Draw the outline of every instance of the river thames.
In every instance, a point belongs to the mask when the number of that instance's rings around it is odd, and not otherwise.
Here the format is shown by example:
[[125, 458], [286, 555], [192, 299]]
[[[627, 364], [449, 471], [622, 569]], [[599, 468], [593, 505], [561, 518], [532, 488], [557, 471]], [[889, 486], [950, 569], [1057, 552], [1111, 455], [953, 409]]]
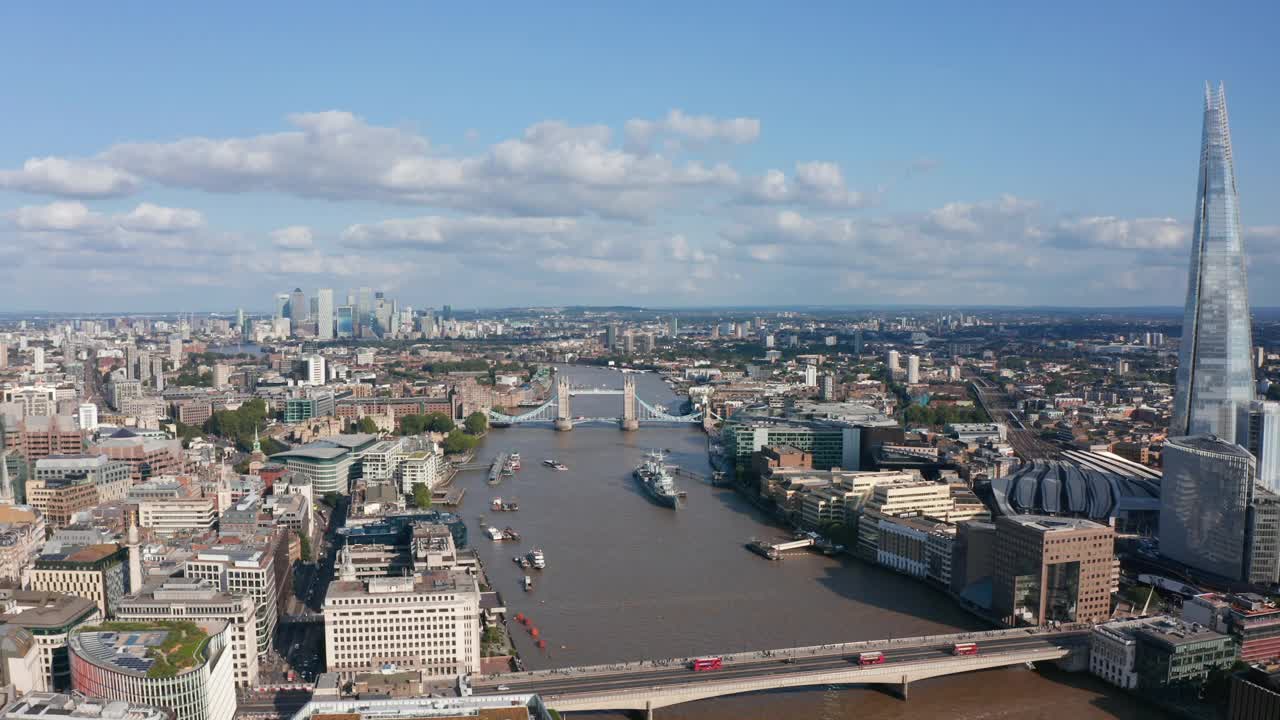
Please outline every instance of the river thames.
[[[709, 477], [705, 434], [697, 427], [646, 426], [628, 434], [611, 425], [584, 425], [560, 434], [541, 424], [492, 430], [477, 450], [477, 459], [487, 461], [503, 450], [520, 452], [524, 469], [497, 487], [487, 485], [484, 472], [462, 472], [454, 482], [467, 491], [458, 512], [467, 522], [472, 543], [513, 618], [517, 612], [530, 616], [548, 645], [544, 651], [513, 621], [513, 640], [529, 669], [922, 635], [986, 628], [941, 593], [917, 581], [854, 559], [803, 555], [772, 563], [743, 548], [751, 538], [772, 538], [787, 532], [735, 491], [689, 480], [677, 480], [688, 499], [678, 512], [658, 506], [636, 485], [630, 473], [650, 449], [667, 450], [672, 464]], [[906, 703], [872, 688], [821, 688], [716, 699], [660, 710], [657, 717], [715, 720], [792, 717], [836, 719], [855, 718], [1150, 718], [1165, 717], [1087, 675], [1015, 668], [914, 683]], [[573, 399], [574, 416], [620, 416], [622, 396], [580, 396]], [[650, 403], [678, 407], [679, 401], [657, 375], [637, 375], [637, 395]], [[574, 385], [621, 387], [623, 374], [611, 369], [567, 367]], [[511, 558], [540, 546], [547, 558], [546, 570], [521, 570]], [[520, 543], [490, 541], [481, 529], [484, 524], [515, 528], [523, 537]], [[489, 512], [495, 497], [520, 503], [519, 512]], [[565, 472], [543, 467], [544, 458], [564, 462]], [[529, 593], [520, 588], [526, 572], [536, 583]]]

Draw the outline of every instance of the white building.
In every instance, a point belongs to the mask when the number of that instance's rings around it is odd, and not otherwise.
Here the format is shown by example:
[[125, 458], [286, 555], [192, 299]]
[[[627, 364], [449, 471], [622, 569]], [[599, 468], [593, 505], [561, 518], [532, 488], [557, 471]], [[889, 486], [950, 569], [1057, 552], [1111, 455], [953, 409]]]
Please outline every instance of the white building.
[[818, 375], [816, 365], [809, 364], [804, 366], [804, 382], [806, 386], [813, 387], [817, 385], [817, 379]]
[[476, 579], [465, 571], [453, 570], [408, 577], [382, 577], [357, 580], [346, 552], [340, 579], [329, 584], [323, 611], [327, 669], [347, 681], [362, 673], [377, 672], [385, 668], [420, 672], [425, 679], [453, 678], [480, 671], [479, 590]]
[[209, 581], [223, 592], [250, 597], [256, 605], [258, 653], [262, 655], [268, 651], [277, 625], [278, 613], [277, 607], [278, 597], [274, 565], [274, 554], [260, 550], [248, 550], [230, 547], [217, 547], [198, 552], [195, 558], [186, 560], [185, 575], [191, 578], [201, 578]]
[[45, 372], [45, 355], [43, 347], [34, 347], [32, 350], [32, 371], [36, 374], [41, 374]]
[[96, 404], [92, 403], [83, 403], [79, 405], [78, 412], [79, 426], [81, 430], [90, 431], [96, 430], [98, 426], [98, 408]]
[[143, 587], [141, 591], [122, 600], [115, 609], [115, 616], [122, 621], [190, 620], [198, 623], [220, 621], [229, 623], [230, 645], [234, 667], [234, 682], [237, 686], [250, 687], [257, 685], [259, 674], [257, 626], [254, 601], [249, 595], [234, 595], [220, 590], [212, 581], [198, 578], [167, 578], [159, 583]]
[[326, 363], [324, 357], [317, 355], [310, 355], [305, 358], [306, 370], [306, 382], [311, 385], [324, 385], [326, 381]]
[[160, 498], [145, 500], [138, 503], [138, 520], [140, 527], [151, 529], [157, 534], [162, 535], [213, 529], [218, 519], [218, 510], [216, 498]]
[[221, 389], [228, 387], [229, 383], [230, 367], [223, 363], [217, 363], [213, 366], [212, 375], [212, 383], [214, 388]]
[[[158, 623], [149, 628], [123, 627], [106, 624], [98, 630], [78, 633], [68, 639], [74, 689], [91, 696], [170, 709], [174, 714], [174, 720], [232, 720], [236, 711], [236, 695], [233, 680], [233, 657], [229, 650], [230, 630], [226, 623], [209, 622], [201, 625]], [[189, 664], [156, 673], [150, 672], [158, 661], [149, 649], [166, 641], [172, 633], [178, 633], [185, 648], [189, 642], [194, 649]]]
[[919, 370], [920, 360], [919, 356], [913, 354], [908, 356], [907, 379], [907, 384], [918, 384], [920, 381]]
[[900, 371], [899, 353], [895, 350], [888, 350], [886, 363], [891, 374], [892, 373], [896, 373]]
[[317, 315], [317, 340], [332, 340], [334, 336], [335, 325], [333, 289], [329, 288], [322, 288], [317, 291], [316, 299]]

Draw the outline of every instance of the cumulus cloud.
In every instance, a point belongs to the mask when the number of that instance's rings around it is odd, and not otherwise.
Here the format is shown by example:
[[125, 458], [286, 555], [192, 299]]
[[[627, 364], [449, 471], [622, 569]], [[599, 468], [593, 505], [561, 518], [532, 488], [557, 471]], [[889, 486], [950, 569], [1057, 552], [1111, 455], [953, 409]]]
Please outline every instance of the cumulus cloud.
[[0, 189], [30, 193], [83, 198], [105, 197], [126, 195], [136, 191], [140, 185], [139, 179], [127, 172], [98, 161], [53, 157], [29, 158], [19, 170], [0, 170]]
[[1185, 224], [1172, 218], [1148, 218], [1128, 219], [1110, 216], [1063, 219], [1054, 224], [1050, 233], [1053, 243], [1069, 248], [1080, 247], [1126, 250], [1168, 250], [1180, 248], [1189, 242], [1191, 229]]
[[46, 205], [24, 206], [8, 214], [15, 226], [23, 231], [34, 232], [76, 231], [103, 224], [104, 219], [102, 215], [90, 211], [88, 207], [79, 202], [54, 202]]
[[563, 246], [561, 239], [576, 229], [579, 224], [572, 218], [552, 218], [460, 217], [426, 216], [424, 217], [389, 219], [375, 223], [351, 225], [342, 235], [342, 242], [350, 247], [368, 250], [387, 250], [391, 249], [513, 252], [534, 243], [554, 250]]
[[759, 138], [761, 125], [759, 119], [746, 117], [722, 119], [707, 115], [690, 115], [679, 109], [671, 109], [666, 117], [658, 120], [634, 119], [627, 121], [624, 128], [627, 147], [640, 151], [646, 151], [658, 136], [665, 136], [698, 144], [721, 142], [732, 144], [745, 144], [754, 142]]
[[749, 204], [789, 204], [836, 209], [851, 209], [865, 207], [873, 202], [874, 196], [849, 188], [840, 165], [833, 162], [815, 161], [797, 163], [790, 179], [782, 170], [773, 169], [748, 181], [741, 198]]
[[284, 250], [301, 250], [310, 249], [313, 245], [313, 232], [308, 226], [294, 225], [278, 229], [270, 233], [274, 247]]
[[142, 203], [128, 214], [116, 217], [118, 223], [123, 229], [145, 232], [166, 233], [195, 230], [204, 226], [204, 217], [200, 212], [192, 209], [162, 207], [148, 203]]

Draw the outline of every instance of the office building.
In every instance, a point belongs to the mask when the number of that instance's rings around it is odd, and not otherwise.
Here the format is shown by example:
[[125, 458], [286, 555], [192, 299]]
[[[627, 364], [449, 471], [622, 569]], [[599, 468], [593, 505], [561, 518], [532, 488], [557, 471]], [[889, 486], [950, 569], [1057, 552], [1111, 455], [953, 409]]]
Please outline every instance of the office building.
[[317, 291], [316, 301], [317, 315], [317, 340], [332, 340], [335, 335], [334, 299], [332, 288], [322, 288]]
[[349, 681], [359, 674], [377, 672], [384, 668], [418, 672], [426, 679], [452, 678], [480, 671], [479, 591], [476, 579], [465, 571], [453, 570], [406, 577], [380, 577], [356, 580], [348, 551], [344, 548], [339, 579], [330, 584], [324, 602], [326, 663], [329, 670]]
[[1256, 481], [1273, 493], [1280, 493], [1280, 402], [1256, 400], [1237, 405], [1236, 442], [1254, 455], [1256, 462]]
[[229, 644], [232, 655], [235, 685], [243, 687], [254, 687], [259, 683], [259, 643], [255, 601], [248, 594], [236, 595], [220, 590], [216, 583], [207, 579], [171, 577], [143, 587], [141, 591], [122, 599], [116, 607], [116, 617], [123, 622], [178, 620], [187, 620], [199, 623], [222, 621], [229, 623]]
[[32, 347], [32, 372], [35, 374], [41, 374], [45, 372], [45, 352], [43, 347]]
[[31, 590], [72, 595], [92, 601], [104, 617], [111, 616], [120, 600], [126, 593], [124, 567], [127, 556], [126, 549], [114, 543], [63, 547], [56, 541], [50, 541], [43, 553], [36, 558], [31, 575]]
[[618, 342], [618, 327], [616, 323], [611, 323], [606, 326], [606, 331], [604, 345], [606, 350], [613, 351], [617, 348]]
[[1114, 550], [1114, 530], [1108, 526], [1086, 520], [1028, 515], [1001, 517], [997, 519], [994, 549], [993, 608], [1006, 624], [1037, 626], [1052, 622], [1098, 622], [1109, 618], [1113, 575], [1118, 574]]
[[1245, 671], [1234, 674], [1231, 680], [1228, 716], [1229, 720], [1272, 720], [1280, 716], [1280, 663], [1257, 663]]
[[1189, 278], [1179, 355], [1170, 437], [1207, 434], [1227, 439], [1235, 439], [1236, 406], [1253, 401], [1255, 392], [1250, 315], [1246, 279], [1246, 257], [1240, 223], [1238, 198], [1224, 87], [1212, 92], [1206, 83], [1196, 208], [1191, 247]]
[[5, 403], [15, 403], [22, 407], [21, 416], [44, 416], [57, 414], [57, 390], [54, 386], [36, 385], [37, 386], [7, 388], [3, 390], [2, 396]]
[[919, 367], [920, 357], [914, 354], [908, 356], [907, 375], [907, 383], [912, 385], [920, 383]]
[[10, 501], [0, 501], [0, 579], [9, 582], [15, 587], [25, 587], [29, 585], [30, 572], [46, 541], [46, 524], [44, 516], [29, 505], [13, 505]]
[[131, 468], [127, 462], [110, 460], [107, 456], [95, 454], [76, 454], [72, 455], [52, 455], [38, 460], [34, 463], [33, 476], [37, 481], [89, 481], [95, 487], [99, 503], [113, 502], [122, 499], [127, 495], [131, 482]]
[[141, 435], [127, 428], [122, 428], [92, 446], [91, 453], [106, 454], [109, 459], [122, 461], [130, 465], [131, 471], [131, 480], [135, 483], [143, 482], [153, 477], [182, 474], [185, 468], [183, 457], [181, 441], [176, 439], [162, 439]]
[[1095, 625], [1090, 630], [1089, 672], [1111, 684], [1126, 689], [1152, 692], [1182, 685], [1199, 684], [1212, 670], [1229, 667], [1234, 660], [1234, 646], [1230, 637], [1211, 629], [1165, 616], [1156, 616], [1106, 622]]
[[185, 573], [186, 577], [207, 580], [223, 592], [251, 598], [255, 603], [258, 649], [259, 655], [265, 654], [269, 649], [278, 620], [278, 589], [274, 553], [256, 549], [245, 549], [227, 546], [203, 550], [186, 562]]
[[82, 431], [92, 431], [97, 429], [98, 425], [98, 408], [96, 404], [92, 403], [81, 403], [78, 408], [78, 414], [79, 426]]
[[289, 296], [288, 315], [291, 325], [295, 332], [309, 319], [309, 305], [305, 295], [300, 288], [295, 288]]
[[305, 364], [306, 368], [305, 373], [307, 383], [314, 386], [324, 385], [326, 381], [326, 363], [325, 358], [319, 355], [310, 355], [305, 358]]
[[16, 423], [6, 420], [3, 424], [4, 447], [14, 451], [31, 463], [51, 455], [64, 455], [81, 453], [84, 447], [84, 433], [78, 426], [77, 418], [69, 415], [41, 415], [21, 417]]
[[78, 512], [92, 508], [99, 504], [98, 491], [92, 480], [84, 477], [63, 479], [28, 479], [26, 486], [27, 502], [44, 516], [50, 528], [56, 530], [71, 523], [71, 518]]
[[[1234, 580], [1249, 580], [1253, 556], [1267, 553], [1265, 548], [1253, 549], [1252, 516], [1262, 520], [1272, 512], [1269, 492], [1255, 490], [1255, 458], [1241, 446], [1210, 436], [1199, 435], [1168, 439], [1163, 450], [1164, 474], [1161, 487], [1161, 506], [1159, 520], [1160, 551], [1165, 557], [1204, 572]], [[1265, 545], [1268, 527], [1263, 523], [1256, 526], [1259, 532], [1258, 539]]]
[[679, 324], [678, 317], [673, 315], [669, 318], [668, 330], [669, 334], [673, 339], [679, 336]]
[[[139, 526], [147, 529], [160, 536], [170, 536], [184, 534], [197, 534], [212, 530], [216, 525], [218, 518], [218, 507], [216, 497], [196, 497], [185, 495], [166, 497], [156, 497], [137, 500]], [[134, 487], [134, 493], [146, 486], [140, 485]]]
[[27, 629], [35, 638], [39, 655], [42, 690], [62, 691], [71, 689], [72, 681], [67, 638], [77, 628], [86, 623], [99, 622], [103, 616], [93, 601], [79, 597], [47, 592], [13, 591], [14, 606], [10, 612], [0, 617], [0, 622]]
[[[106, 623], [74, 633], [69, 640], [73, 685], [76, 690], [87, 695], [113, 700], [167, 708], [173, 712], [175, 720], [232, 720], [236, 710], [236, 696], [233, 680], [233, 663], [229, 647], [229, 624], [217, 622], [198, 623], [184, 621], [147, 623], [141, 627], [131, 623]], [[165, 645], [173, 648], [165, 654], [156, 649]]]
[[329, 492], [349, 493], [350, 480], [361, 476], [364, 453], [377, 442], [377, 436], [369, 434], [346, 434], [333, 436], [271, 456], [273, 462], [285, 465], [291, 471], [308, 478], [317, 498]]

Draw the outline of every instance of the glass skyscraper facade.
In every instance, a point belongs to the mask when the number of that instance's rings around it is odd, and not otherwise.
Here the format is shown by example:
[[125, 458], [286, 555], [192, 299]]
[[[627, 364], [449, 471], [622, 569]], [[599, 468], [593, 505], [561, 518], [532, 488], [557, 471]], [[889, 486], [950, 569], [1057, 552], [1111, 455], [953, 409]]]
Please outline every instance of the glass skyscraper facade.
[[1245, 572], [1249, 511], [1256, 471], [1254, 458], [1247, 450], [1231, 442], [1203, 435], [1169, 439], [1165, 444], [1162, 455], [1164, 470], [1162, 482], [1159, 524], [1160, 551], [1163, 556], [1197, 569], [1227, 578], [1240, 579]]
[[1173, 415], [1169, 436], [1209, 434], [1230, 440], [1236, 439], [1237, 404], [1248, 404], [1254, 397], [1254, 379], [1251, 358], [1251, 329], [1247, 291], [1245, 259], [1225, 95], [1221, 84], [1215, 93], [1206, 85], [1196, 210]]

